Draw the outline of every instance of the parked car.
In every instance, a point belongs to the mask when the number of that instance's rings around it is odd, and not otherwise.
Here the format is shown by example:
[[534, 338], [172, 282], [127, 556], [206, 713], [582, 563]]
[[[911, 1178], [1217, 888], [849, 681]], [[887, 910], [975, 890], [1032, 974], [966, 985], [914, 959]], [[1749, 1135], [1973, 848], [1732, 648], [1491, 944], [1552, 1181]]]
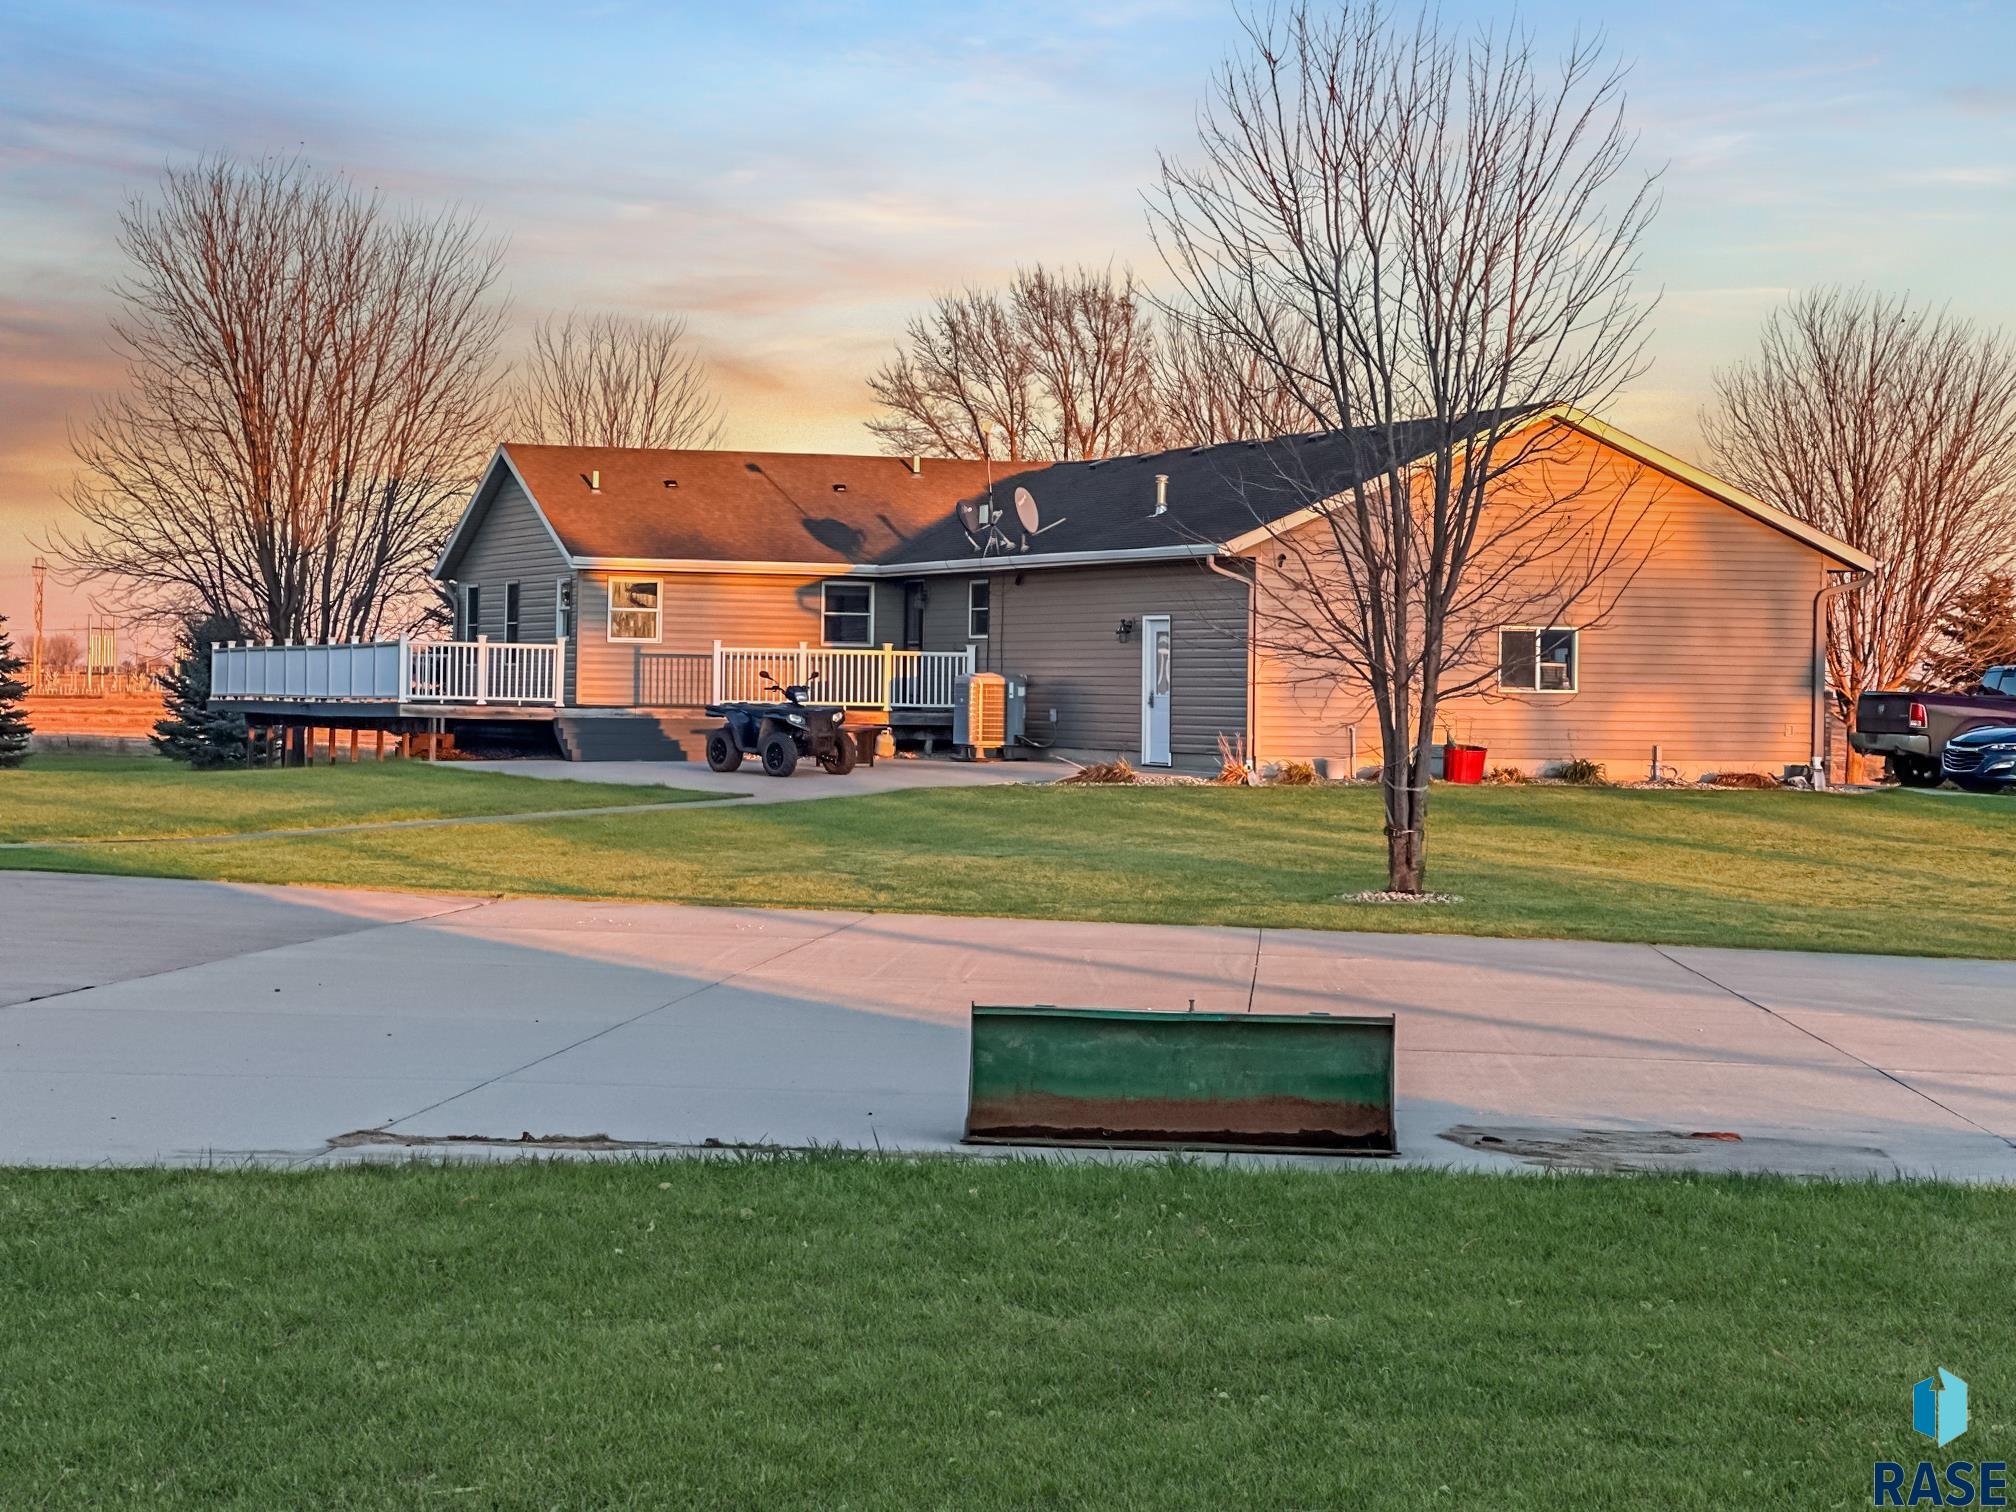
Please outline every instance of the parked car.
[[1854, 749], [1866, 755], [1886, 757], [1895, 779], [1908, 786], [1936, 786], [1947, 774], [1941, 762], [1946, 747], [1956, 736], [1991, 726], [2016, 725], [2016, 665], [1991, 667], [1983, 676], [1977, 691], [1969, 693], [1890, 691], [1865, 693], [1858, 699], [1856, 727], [1850, 738]]
[[1945, 778], [1970, 791], [1995, 792], [2016, 788], [2016, 725], [1991, 725], [1970, 730], [1949, 740], [1942, 754], [1942, 771]]

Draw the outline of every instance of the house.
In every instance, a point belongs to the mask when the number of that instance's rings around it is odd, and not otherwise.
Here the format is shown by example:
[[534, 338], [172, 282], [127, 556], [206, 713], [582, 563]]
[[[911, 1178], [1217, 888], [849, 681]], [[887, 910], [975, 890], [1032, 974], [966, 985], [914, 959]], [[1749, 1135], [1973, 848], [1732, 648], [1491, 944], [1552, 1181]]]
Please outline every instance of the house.
[[[822, 674], [821, 697], [887, 715], [898, 737], [946, 734], [956, 679], [967, 670], [1005, 670], [1027, 680], [1027, 743], [1056, 752], [1179, 766], [1215, 762], [1221, 736], [1242, 738], [1260, 760], [1328, 760], [1334, 770], [1377, 762], [1377, 726], [1363, 688], [1285, 643], [1277, 607], [1298, 588], [1290, 557], [1326, 527], [1308, 505], [1358, 486], [1366, 447], [1324, 434], [1053, 465], [886, 457], [501, 445], [435, 566], [457, 605], [453, 641], [382, 647], [220, 647], [213, 685], [253, 719], [462, 723], [550, 719], [570, 756], [697, 758], [705, 702], [761, 695], [760, 676]], [[1547, 440], [1494, 488], [1573, 490], [1578, 510], [1629, 523], [1632, 542], [1564, 610], [1480, 633], [1492, 661], [1439, 716], [1449, 737], [1489, 747], [1491, 763], [1536, 768], [1584, 756], [1625, 777], [1661, 764], [1682, 774], [1738, 767], [1772, 772], [1809, 762], [1821, 729], [1818, 636], [1825, 593], [1872, 570], [1869, 556], [1594, 418], [1560, 406], [1525, 417], [1522, 434]], [[1392, 445], [1427, 450], [1426, 431], [1401, 430]]]

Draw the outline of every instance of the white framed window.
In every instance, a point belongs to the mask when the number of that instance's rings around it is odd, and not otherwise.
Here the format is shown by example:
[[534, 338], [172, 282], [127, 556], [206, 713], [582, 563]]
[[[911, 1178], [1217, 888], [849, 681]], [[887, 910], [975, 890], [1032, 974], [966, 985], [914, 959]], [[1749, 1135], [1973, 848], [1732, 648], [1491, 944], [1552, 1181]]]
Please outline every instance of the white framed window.
[[978, 640], [985, 639], [989, 636], [991, 613], [991, 580], [984, 578], [969, 580], [967, 613], [968, 623], [967, 635], [969, 639]]
[[555, 580], [555, 608], [554, 631], [556, 640], [565, 640], [571, 638], [573, 631], [574, 607], [574, 584], [572, 579], [564, 577]]
[[480, 632], [480, 584], [462, 584], [459, 589], [460, 598], [456, 638], [464, 641], [476, 639]]
[[868, 646], [873, 644], [873, 585], [864, 581], [828, 581], [822, 584], [822, 640], [826, 646]]
[[611, 578], [609, 582], [607, 638], [612, 642], [658, 642], [661, 638], [661, 606], [662, 584], [659, 579]]
[[1499, 633], [1498, 686], [1504, 690], [1549, 693], [1571, 693], [1579, 690], [1579, 632], [1576, 628], [1555, 626], [1537, 627], [1502, 627]]

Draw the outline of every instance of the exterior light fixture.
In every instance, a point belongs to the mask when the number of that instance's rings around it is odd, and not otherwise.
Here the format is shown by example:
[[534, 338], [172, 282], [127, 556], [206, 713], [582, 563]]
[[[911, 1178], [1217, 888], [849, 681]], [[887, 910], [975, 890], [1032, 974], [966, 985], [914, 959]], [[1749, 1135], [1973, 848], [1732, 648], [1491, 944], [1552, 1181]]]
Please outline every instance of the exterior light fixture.
[[1119, 622], [1116, 631], [1116, 639], [1120, 642], [1125, 643], [1131, 639], [1137, 627], [1137, 621], [1133, 618], [1122, 618]]

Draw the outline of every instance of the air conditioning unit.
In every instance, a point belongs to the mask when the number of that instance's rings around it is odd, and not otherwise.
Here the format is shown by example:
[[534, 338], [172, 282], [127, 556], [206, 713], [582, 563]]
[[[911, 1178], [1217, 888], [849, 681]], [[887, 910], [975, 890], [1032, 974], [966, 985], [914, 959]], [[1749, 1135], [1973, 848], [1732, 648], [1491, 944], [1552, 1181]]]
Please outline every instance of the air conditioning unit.
[[1023, 738], [1026, 715], [1027, 680], [1016, 676], [988, 672], [963, 675], [956, 682], [953, 712], [953, 743], [975, 759], [984, 759], [989, 752], [1003, 752]]

